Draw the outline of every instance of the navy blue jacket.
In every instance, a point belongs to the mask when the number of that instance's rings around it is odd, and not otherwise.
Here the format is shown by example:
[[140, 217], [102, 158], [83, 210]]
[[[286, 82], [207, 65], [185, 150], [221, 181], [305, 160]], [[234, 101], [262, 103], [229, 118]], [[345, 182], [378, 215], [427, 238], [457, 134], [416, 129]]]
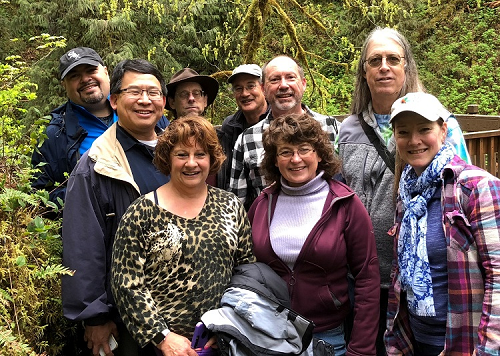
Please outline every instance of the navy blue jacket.
[[[216, 187], [229, 191], [229, 185], [234, 146], [239, 136], [248, 126], [243, 111], [239, 110], [234, 114], [226, 117], [221, 126], [217, 130], [217, 134], [221, 145], [226, 156], [226, 159], [217, 174], [217, 180]], [[260, 116], [260, 120], [266, 117], [271, 107], [268, 105], [266, 112]]]
[[[111, 290], [110, 275], [112, 247], [120, 219], [130, 204], [140, 196], [140, 188], [134, 180], [126, 154], [117, 138], [117, 125], [116, 123], [95, 140], [91, 147], [82, 157], [71, 174], [68, 183], [67, 200], [65, 206], [62, 230], [63, 242], [63, 264], [71, 270], [75, 271], [74, 276], [62, 276], [62, 300], [64, 317], [76, 321], [85, 321], [85, 325], [99, 325], [111, 320], [118, 322], [119, 317]], [[153, 186], [151, 191], [159, 187]]]
[[[64, 200], [66, 189], [66, 180], [65, 173], [69, 173], [72, 171], [80, 157], [79, 148], [81, 143], [87, 135], [87, 132], [80, 126], [76, 115], [73, 110], [73, 105], [68, 99], [67, 103], [62, 105], [51, 112], [52, 119], [49, 124], [46, 130], [47, 137], [39, 149], [35, 149], [32, 156], [32, 166], [36, 168], [39, 163], [45, 163], [45, 165], [39, 167], [40, 171], [33, 176], [32, 187], [35, 189], [44, 189], [51, 191], [50, 196], [51, 201], [56, 202], [58, 197]], [[55, 183], [62, 184], [55, 189]]]
[[[37, 189], [44, 189], [50, 192], [50, 200], [57, 203], [57, 198], [65, 199], [67, 180], [69, 179], [64, 175], [71, 173], [80, 158], [80, 154], [79, 149], [82, 142], [87, 136], [87, 132], [79, 123], [78, 118], [74, 110], [76, 104], [69, 101], [55, 109], [51, 113], [52, 118], [46, 130], [47, 137], [40, 148], [34, 150], [32, 157], [32, 166], [35, 167], [41, 163], [45, 164], [39, 167], [41, 171], [34, 175], [32, 182], [32, 188]], [[157, 125], [164, 130], [168, 124], [166, 117], [162, 117]], [[55, 189], [55, 182], [61, 184]]]

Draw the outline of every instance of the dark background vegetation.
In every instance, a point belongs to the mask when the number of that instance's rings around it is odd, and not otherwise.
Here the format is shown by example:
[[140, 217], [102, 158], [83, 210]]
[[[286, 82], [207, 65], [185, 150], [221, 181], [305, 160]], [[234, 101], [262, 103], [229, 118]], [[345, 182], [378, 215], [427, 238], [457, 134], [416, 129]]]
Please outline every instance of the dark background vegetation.
[[42, 139], [48, 113], [66, 100], [57, 76], [58, 59], [68, 49], [78, 46], [92, 47], [100, 53], [110, 70], [121, 60], [128, 58], [145, 58], [155, 63], [168, 80], [175, 71], [188, 66], [203, 74], [212, 75], [222, 84], [218, 97], [206, 116], [216, 125], [237, 109], [225, 82], [234, 66], [244, 63], [263, 64], [274, 55], [283, 53], [297, 58], [305, 68], [308, 82], [304, 102], [317, 111], [334, 115], [348, 113], [353, 89], [354, 73], [364, 38], [376, 26], [392, 26], [404, 33], [413, 47], [422, 80], [428, 91], [435, 95], [454, 113], [465, 113], [468, 104], [479, 104], [479, 114], [500, 115], [500, 2], [467, 1], [351, 0], [162, 0], [1, 0], [0, 8], [0, 250], [0, 355], [57, 355], [61, 352], [69, 326], [60, 313], [59, 276], [69, 272], [61, 264], [60, 221], [47, 220], [45, 212], [50, 206], [45, 192], [32, 193], [29, 188], [30, 169], [29, 158], [38, 140]]

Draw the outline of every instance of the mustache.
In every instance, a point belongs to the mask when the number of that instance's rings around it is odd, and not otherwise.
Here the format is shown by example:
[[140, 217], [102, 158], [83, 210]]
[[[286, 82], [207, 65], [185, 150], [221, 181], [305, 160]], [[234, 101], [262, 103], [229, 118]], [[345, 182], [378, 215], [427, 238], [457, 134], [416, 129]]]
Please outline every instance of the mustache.
[[276, 94], [279, 95], [289, 94], [294, 95], [294, 91], [292, 90], [278, 90]]
[[78, 91], [82, 91], [85, 88], [90, 85], [94, 85], [99, 86], [99, 83], [98, 82], [93, 80], [94, 81], [90, 81], [82, 85], [78, 88]]

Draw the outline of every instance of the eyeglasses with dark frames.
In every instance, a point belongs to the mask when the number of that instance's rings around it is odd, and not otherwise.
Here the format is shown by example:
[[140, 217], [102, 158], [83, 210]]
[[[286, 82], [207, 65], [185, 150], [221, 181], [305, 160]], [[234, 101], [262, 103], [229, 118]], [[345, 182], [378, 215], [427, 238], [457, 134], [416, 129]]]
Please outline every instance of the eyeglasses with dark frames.
[[143, 89], [138, 87], [127, 87], [129, 88], [124, 88], [119, 90], [119, 93], [123, 93], [128, 97], [134, 99], [138, 99], [142, 97], [145, 91], [149, 99], [150, 100], [154, 101], [155, 100], [161, 100], [163, 96], [163, 94], [161, 90], [154, 88]]

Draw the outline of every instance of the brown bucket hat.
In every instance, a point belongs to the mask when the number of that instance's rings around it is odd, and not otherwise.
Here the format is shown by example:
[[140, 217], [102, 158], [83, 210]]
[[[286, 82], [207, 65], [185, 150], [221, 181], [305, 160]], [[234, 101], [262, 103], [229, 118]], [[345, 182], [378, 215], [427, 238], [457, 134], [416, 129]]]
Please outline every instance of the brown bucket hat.
[[[183, 69], [175, 73], [171, 78], [169, 82], [166, 86], [170, 97], [174, 96], [170, 94], [175, 94], [176, 88], [180, 83], [187, 82], [194, 82], [199, 83], [203, 90], [207, 96], [207, 106], [211, 105], [214, 101], [217, 95], [219, 87], [217, 80], [209, 76], [199, 75], [197, 72], [190, 68], [183, 68]], [[173, 110], [170, 106], [167, 99], [166, 105], [166, 109], [171, 111]]]

